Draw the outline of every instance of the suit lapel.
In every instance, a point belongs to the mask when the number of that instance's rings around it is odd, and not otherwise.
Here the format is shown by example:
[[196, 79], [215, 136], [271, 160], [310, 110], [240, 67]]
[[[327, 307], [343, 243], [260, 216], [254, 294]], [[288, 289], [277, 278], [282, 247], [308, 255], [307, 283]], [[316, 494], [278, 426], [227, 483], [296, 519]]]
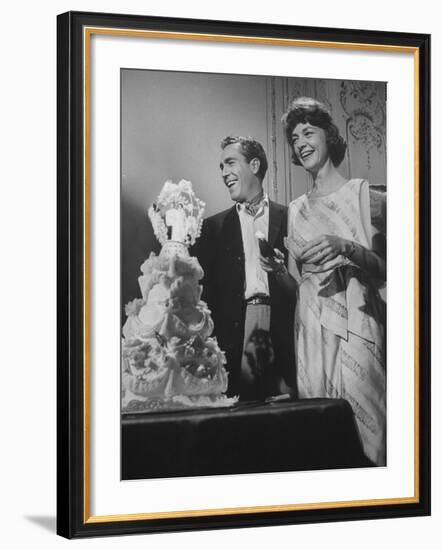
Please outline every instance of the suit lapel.
[[241, 256], [243, 259], [244, 255], [242, 236], [241, 228], [238, 214], [235, 207], [233, 207], [226, 216], [223, 228], [223, 237], [225, 248], [229, 255], [236, 257]]
[[279, 232], [281, 227], [281, 223], [284, 211], [283, 208], [278, 205], [272, 201], [269, 201], [269, 224], [268, 239], [270, 246], [274, 247]]
[[235, 296], [243, 295], [244, 289], [245, 274], [244, 257], [244, 251], [242, 238], [241, 227], [238, 214], [234, 206], [228, 213], [223, 223], [221, 245], [222, 249], [221, 256], [222, 257], [221, 266], [223, 282]]
[[[227, 252], [232, 255], [244, 257], [244, 253], [241, 228], [238, 214], [234, 206], [228, 213], [223, 224], [223, 241]], [[281, 230], [281, 225], [284, 215], [284, 207], [273, 202], [274, 201], [269, 201], [269, 218], [268, 239], [269, 243], [273, 248]], [[282, 228], [284, 236], [286, 228]]]

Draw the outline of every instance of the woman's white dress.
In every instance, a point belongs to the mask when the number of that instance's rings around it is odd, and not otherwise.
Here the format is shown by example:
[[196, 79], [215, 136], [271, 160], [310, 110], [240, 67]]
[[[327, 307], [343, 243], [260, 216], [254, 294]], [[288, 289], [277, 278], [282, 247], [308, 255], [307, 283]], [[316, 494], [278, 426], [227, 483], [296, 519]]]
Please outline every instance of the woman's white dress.
[[385, 227], [384, 210], [385, 203], [378, 194], [378, 201], [370, 200], [369, 186], [365, 180], [352, 179], [335, 192], [323, 197], [311, 197], [304, 195], [292, 202], [289, 208], [287, 247], [289, 251], [289, 270], [299, 283], [295, 322], [296, 363], [299, 397], [304, 398], [322, 397], [343, 398], [349, 401], [354, 412], [365, 453], [376, 465], [386, 465], [386, 376], [385, 353], [385, 283], [371, 277], [345, 257], [340, 256], [321, 266], [298, 263], [300, 251], [307, 242], [323, 234], [341, 236], [371, 249], [374, 235]]

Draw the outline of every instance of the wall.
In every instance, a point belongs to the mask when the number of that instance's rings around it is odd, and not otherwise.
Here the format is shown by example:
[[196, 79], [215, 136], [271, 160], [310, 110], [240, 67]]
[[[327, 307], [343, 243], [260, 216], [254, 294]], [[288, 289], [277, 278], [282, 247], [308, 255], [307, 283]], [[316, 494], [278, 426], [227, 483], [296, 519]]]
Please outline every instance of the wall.
[[137, 282], [140, 266], [151, 250], [156, 250], [158, 245], [147, 217], [147, 209], [156, 199], [165, 180], [177, 181], [184, 179], [192, 181], [197, 196], [206, 202], [206, 216], [231, 206], [231, 201], [220, 175], [219, 165], [221, 140], [227, 135], [248, 134], [265, 144], [267, 140], [266, 117], [266, 81], [264, 77], [237, 76], [175, 72], [135, 70], [122, 70], [122, 300], [122, 305], [140, 294]]
[[342, 80], [296, 78], [270, 78], [270, 111], [269, 118], [273, 118], [273, 124], [268, 124], [269, 134], [275, 137], [271, 142], [273, 146], [270, 150], [271, 161], [269, 179], [271, 183], [268, 187], [275, 188], [274, 198], [285, 205], [312, 187], [311, 177], [303, 168], [292, 164], [290, 151], [286, 141], [280, 119], [293, 98], [303, 96], [316, 98], [327, 106], [341, 134], [347, 142], [347, 151], [339, 170], [347, 178], [357, 177], [367, 179], [371, 185], [387, 187], [386, 170], [386, 118], [387, 102], [386, 83]]
[[281, 118], [292, 98], [300, 96], [314, 97], [326, 104], [348, 146], [347, 154], [339, 170], [346, 176], [367, 178], [372, 184], [386, 185], [386, 84], [373, 82], [192, 73], [125, 69], [121, 74], [122, 104], [122, 196], [129, 204], [145, 211], [155, 199], [162, 184], [167, 179], [174, 181], [190, 179], [198, 196], [206, 202], [206, 216], [231, 206], [231, 202], [221, 179], [219, 170], [220, 142], [227, 135], [251, 135], [263, 144], [269, 159], [269, 172], [264, 184], [271, 197], [286, 205], [305, 191], [307, 181], [304, 169], [296, 167], [290, 168], [290, 152], [284, 134]]
[[227, 135], [252, 135], [265, 145], [267, 141], [266, 114], [266, 80], [262, 77], [134, 70], [124, 70], [122, 74], [122, 193], [131, 204], [139, 205], [146, 210], [155, 199], [163, 183], [168, 179], [176, 182], [185, 179], [192, 181], [198, 197], [206, 202], [206, 216], [231, 206], [231, 202], [220, 175], [219, 165], [221, 140]]
[[301, 96], [315, 97], [326, 104], [348, 145], [347, 154], [339, 169], [347, 177], [364, 177], [374, 184], [386, 185], [386, 88], [385, 83], [260, 76], [194, 73], [122, 69], [121, 74], [122, 109], [121, 114], [122, 277], [122, 306], [139, 294], [137, 281], [140, 266], [151, 250], [157, 250], [158, 245], [147, 219], [147, 210], [156, 199], [163, 183], [168, 179], [177, 182], [183, 178], [192, 181], [195, 192], [206, 204], [206, 217], [227, 208], [232, 204], [219, 171], [220, 142], [227, 135], [250, 135], [262, 143], [268, 156], [269, 170], [263, 184], [271, 199], [286, 205], [311, 187], [310, 177], [302, 167], [294, 166], [280, 118], [294, 97]]
[[[442, 401], [440, 393], [442, 385], [441, 322], [442, 288], [438, 283], [442, 267], [442, 217], [439, 212], [442, 201], [442, 170], [437, 155], [442, 149], [442, 139], [438, 127], [442, 119], [442, 32], [437, 3], [431, 0], [392, 2], [373, 0], [367, 5], [356, 5], [352, 0], [318, 0], [313, 4], [290, 3], [279, 0], [259, 4], [252, 0], [214, 2], [167, 0], [156, 1], [122, 0], [61, 0], [51, 3], [19, 1], [4, 4], [2, 12], [3, 29], [0, 38], [3, 80], [0, 88], [2, 171], [2, 198], [0, 202], [2, 338], [2, 390], [0, 410], [2, 420], [1, 487], [0, 511], [2, 523], [1, 542], [4, 548], [43, 548], [47, 550], [66, 548], [170, 549], [183, 548], [220, 550], [242, 548], [299, 548], [337, 550], [388, 548], [414, 549], [424, 547], [430, 550], [439, 548], [442, 537]], [[433, 115], [433, 251], [434, 285], [432, 298], [433, 324], [433, 512], [432, 517], [204, 532], [110, 538], [69, 542], [55, 536], [55, 322], [55, 261], [56, 216], [55, 151], [55, 15], [71, 9], [158, 15], [333, 27], [360, 28], [433, 33], [432, 51]]]

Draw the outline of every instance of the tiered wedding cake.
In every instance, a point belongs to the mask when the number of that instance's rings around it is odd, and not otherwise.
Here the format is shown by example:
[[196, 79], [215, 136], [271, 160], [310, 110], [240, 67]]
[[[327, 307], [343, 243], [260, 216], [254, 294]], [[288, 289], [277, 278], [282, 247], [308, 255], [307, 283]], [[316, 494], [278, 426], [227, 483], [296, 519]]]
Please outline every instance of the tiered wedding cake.
[[224, 366], [225, 358], [217, 343], [216, 339], [210, 336], [213, 330], [213, 322], [206, 304], [200, 299], [202, 288], [199, 282], [204, 275], [196, 257], [189, 257], [188, 246], [193, 245], [200, 234], [205, 203], [196, 198], [190, 182], [182, 180], [177, 184], [170, 182], [165, 183], [156, 203], [149, 210], [149, 215], [155, 234], [162, 246], [160, 255], [151, 254], [141, 267], [142, 275], [138, 278], [142, 296], [126, 305], [127, 320], [123, 328], [122, 359], [123, 412], [147, 411], [194, 406], [226, 406], [234, 403], [237, 399], [229, 399], [223, 394], [227, 390], [228, 376]]

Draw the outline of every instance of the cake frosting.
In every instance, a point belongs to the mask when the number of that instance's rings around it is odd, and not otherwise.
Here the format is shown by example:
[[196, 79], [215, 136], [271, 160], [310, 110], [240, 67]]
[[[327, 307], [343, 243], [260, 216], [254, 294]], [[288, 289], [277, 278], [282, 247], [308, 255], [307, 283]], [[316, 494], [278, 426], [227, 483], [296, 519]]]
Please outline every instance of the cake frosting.
[[200, 233], [204, 209], [204, 203], [195, 197], [190, 182], [183, 180], [177, 184], [170, 182], [165, 183], [156, 203], [148, 210], [155, 234], [162, 245], [160, 254], [151, 253], [148, 259], [142, 264], [139, 280], [141, 296], [126, 305], [127, 319], [123, 328], [122, 355], [122, 386], [123, 392], [122, 407], [125, 412], [200, 406], [216, 407], [232, 405], [237, 399], [224, 396], [228, 385], [228, 375], [224, 367], [225, 357], [212, 333], [214, 327], [210, 312], [205, 302], [201, 300], [203, 271], [197, 259], [189, 255], [188, 247], [194, 244]]

